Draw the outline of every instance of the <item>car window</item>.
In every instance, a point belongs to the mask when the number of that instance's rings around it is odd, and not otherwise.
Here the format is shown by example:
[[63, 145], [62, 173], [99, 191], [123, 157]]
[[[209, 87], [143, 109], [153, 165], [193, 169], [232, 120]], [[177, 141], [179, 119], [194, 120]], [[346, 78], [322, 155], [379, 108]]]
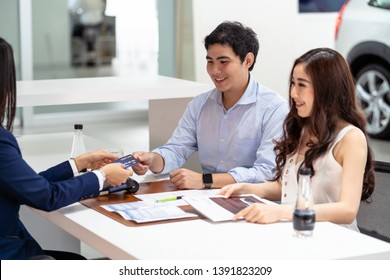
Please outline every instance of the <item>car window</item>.
[[370, 0], [368, 4], [371, 6], [377, 7], [380, 8], [389, 9], [390, 11], [390, 0]]
[[307, 13], [328, 12], [338, 12], [340, 8], [346, 0], [299, 0], [299, 13]]

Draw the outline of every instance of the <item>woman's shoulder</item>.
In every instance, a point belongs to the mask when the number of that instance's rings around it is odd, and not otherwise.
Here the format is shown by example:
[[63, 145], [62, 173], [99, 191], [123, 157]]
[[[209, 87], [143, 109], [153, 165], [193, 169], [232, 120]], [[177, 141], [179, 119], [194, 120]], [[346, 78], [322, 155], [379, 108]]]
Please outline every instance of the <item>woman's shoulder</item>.
[[347, 124], [339, 131], [338, 136], [344, 140], [342, 141], [348, 140], [346, 141], [365, 140], [366, 142], [366, 136], [364, 132], [359, 128], [351, 124]]
[[12, 133], [12, 132], [9, 131], [3, 127], [0, 127], [0, 136], [2, 140], [8, 139], [7, 140], [11, 139], [16, 141], [16, 139]]
[[338, 141], [336, 141], [335, 146], [333, 150], [333, 154], [336, 160], [342, 165], [342, 163], [346, 157], [361, 158], [365, 158], [367, 151], [367, 140], [365, 135], [363, 131], [357, 127], [352, 125], [348, 125], [341, 129], [338, 135]]
[[367, 139], [365, 133], [359, 128], [352, 125], [349, 125], [345, 127], [339, 132], [340, 140], [340, 150], [344, 151], [356, 151], [359, 147], [363, 149], [364, 150], [366, 150], [367, 146]]

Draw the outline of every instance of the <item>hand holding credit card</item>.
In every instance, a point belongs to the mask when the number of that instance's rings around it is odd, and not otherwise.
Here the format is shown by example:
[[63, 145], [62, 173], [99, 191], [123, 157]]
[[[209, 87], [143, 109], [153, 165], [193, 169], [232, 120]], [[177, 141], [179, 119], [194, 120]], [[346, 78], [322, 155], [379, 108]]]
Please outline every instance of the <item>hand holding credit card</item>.
[[123, 164], [124, 164], [126, 169], [134, 165], [139, 163], [139, 161], [132, 156], [134, 155], [129, 154], [128, 155], [121, 157], [113, 161], [115, 162], [119, 162]]

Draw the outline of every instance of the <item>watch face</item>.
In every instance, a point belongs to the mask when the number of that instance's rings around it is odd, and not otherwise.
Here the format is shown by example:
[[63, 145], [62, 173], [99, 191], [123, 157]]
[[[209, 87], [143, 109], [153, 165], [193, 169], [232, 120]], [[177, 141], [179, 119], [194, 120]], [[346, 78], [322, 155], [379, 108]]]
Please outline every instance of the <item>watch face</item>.
[[213, 182], [212, 174], [208, 173], [204, 173], [203, 176], [203, 183], [206, 184], [212, 184]]

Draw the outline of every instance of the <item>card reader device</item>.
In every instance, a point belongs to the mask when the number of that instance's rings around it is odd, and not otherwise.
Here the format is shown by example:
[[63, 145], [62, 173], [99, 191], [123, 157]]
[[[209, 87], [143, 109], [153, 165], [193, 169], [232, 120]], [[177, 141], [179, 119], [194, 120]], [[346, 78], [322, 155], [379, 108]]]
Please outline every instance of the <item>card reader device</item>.
[[108, 194], [114, 193], [122, 191], [126, 191], [128, 193], [132, 194], [136, 193], [139, 189], [139, 184], [137, 181], [130, 178], [128, 178], [124, 184], [118, 186], [112, 187], [105, 184], [105, 185], [101, 191], [101, 192], [106, 191], [108, 192]]

